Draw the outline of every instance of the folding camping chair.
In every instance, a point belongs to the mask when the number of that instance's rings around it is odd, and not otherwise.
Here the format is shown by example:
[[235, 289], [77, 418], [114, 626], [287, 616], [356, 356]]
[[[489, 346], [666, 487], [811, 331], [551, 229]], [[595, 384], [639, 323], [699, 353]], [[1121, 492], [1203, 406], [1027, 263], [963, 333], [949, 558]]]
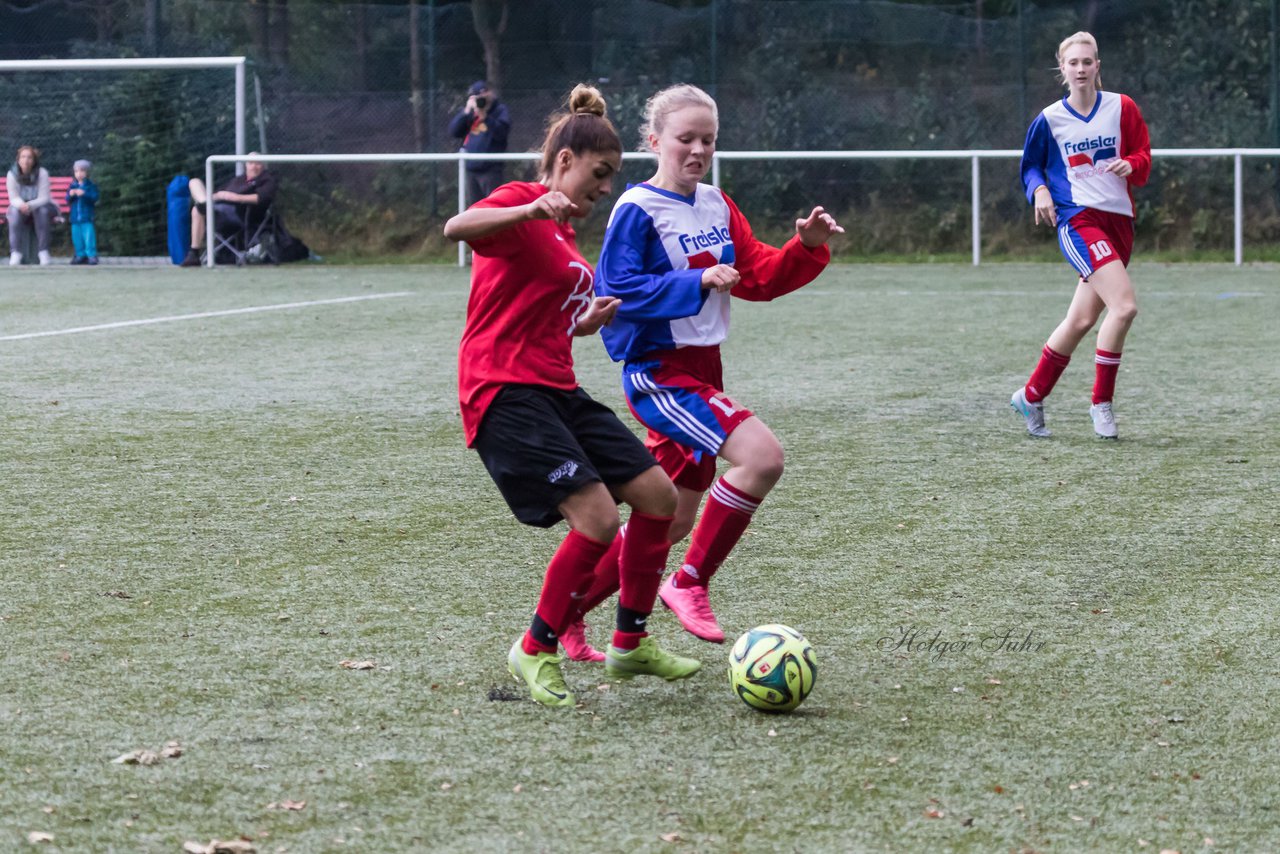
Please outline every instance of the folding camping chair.
[[[238, 267], [255, 260], [275, 264], [280, 262], [276, 254], [276, 241], [274, 237], [277, 225], [276, 205], [272, 204], [261, 214], [254, 205], [235, 205], [238, 225], [231, 229], [221, 229], [215, 217], [214, 250], [219, 263], [224, 263], [223, 258], [229, 256]], [[251, 214], [258, 214], [261, 218], [255, 223]]]

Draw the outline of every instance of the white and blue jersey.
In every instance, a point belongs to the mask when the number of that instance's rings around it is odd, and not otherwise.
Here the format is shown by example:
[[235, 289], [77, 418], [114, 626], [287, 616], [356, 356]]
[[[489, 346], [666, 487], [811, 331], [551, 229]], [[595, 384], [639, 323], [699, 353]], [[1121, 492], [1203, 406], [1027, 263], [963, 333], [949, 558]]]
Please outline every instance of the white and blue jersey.
[[[633, 360], [651, 352], [718, 345], [728, 336], [731, 295], [750, 300], [765, 301], [795, 290], [817, 277], [831, 257], [827, 246], [807, 248], [794, 236], [781, 250], [756, 240], [748, 222], [729, 197], [716, 187], [700, 183], [690, 197], [642, 183], [631, 186], [621, 195], [610, 216], [595, 279], [596, 294], [622, 299], [615, 319], [601, 330], [605, 345], [613, 360]], [[730, 292], [721, 293], [701, 287], [702, 270], [721, 263], [735, 267], [742, 279]]]
[[[1034, 192], [1041, 184], [1048, 188], [1054, 202], [1059, 223], [1065, 223], [1086, 208], [1134, 217], [1135, 210], [1130, 187], [1144, 185], [1150, 176], [1151, 156], [1148, 129], [1137, 106], [1127, 95], [1100, 91], [1089, 115], [1077, 113], [1064, 98], [1048, 106], [1033, 120], [1027, 133], [1021, 164], [1021, 175], [1028, 201], [1034, 202]], [[1106, 164], [1117, 158], [1126, 159], [1134, 169], [1126, 179], [1105, 171]]]

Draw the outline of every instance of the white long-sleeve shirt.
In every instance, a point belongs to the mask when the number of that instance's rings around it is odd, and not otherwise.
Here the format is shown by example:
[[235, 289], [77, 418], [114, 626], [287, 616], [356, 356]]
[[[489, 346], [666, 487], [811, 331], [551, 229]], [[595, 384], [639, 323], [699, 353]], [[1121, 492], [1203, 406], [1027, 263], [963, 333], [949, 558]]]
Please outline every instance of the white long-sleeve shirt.
[[10, 169], [6, 176], [7, 191], [11, 206], [16, 207], [21, 201], [25, 201], [33, 208], [52, 203], [49, 174], [45, 168], [40, 167], [37, 174], [37, 179], [34, 187], [35, 195], [31, 196], [33, 185], [20, 183], [14, 169]]

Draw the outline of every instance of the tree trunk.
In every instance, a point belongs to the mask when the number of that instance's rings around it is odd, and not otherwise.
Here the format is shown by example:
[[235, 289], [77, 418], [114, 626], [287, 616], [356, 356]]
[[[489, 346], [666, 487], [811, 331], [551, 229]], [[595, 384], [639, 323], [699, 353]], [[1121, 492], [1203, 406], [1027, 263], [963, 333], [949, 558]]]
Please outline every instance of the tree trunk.
[[269, 57], [268, 33], [269, 29], [269, 10], [267, 0], [248, 0], [244, 10], [246, 22], [253, 48], [254, 59], [265, 62]]
[[113, 0], [96, 0], [94, 6], [97, 42], [105, 44], [111, 42], [113, 26], [113, 12], [112, 8]]
[[500, 47], [500, 40], [505, 32], [509, 18], [508, 0], [472, 0], [471, 5], [475, 30], [482, 44], [486, 70], [486, 79], [492, 89], [500, 94], [502, 86], [502, 77]]
[[352, 7], [354, 18], [354, 58], [353, 81], [356, 88], [362, 92], [367, 89], [366, 72], [368, 45], [367, 16], [366, 6], [362, 3], [358, 3]]
[[158, 56], [160, 52], [160, 0], [145, 0], [144, 9], [144, 51], [151, 56]]
[[287, 67], [289, 56], [289, 40], [290, 34], [288, 0], [272, 0], [272, 6], [268, 33], [269, 39], [270, 58], [272, 63], [281, 68]]
[[422, 66], [419, 31], [420, 9], [418, 0], [409, 0], [409, 33], [411, 104], [415, 145], [417, 151], [422, 152], [426, 150], [425, 116], [423, 103]]

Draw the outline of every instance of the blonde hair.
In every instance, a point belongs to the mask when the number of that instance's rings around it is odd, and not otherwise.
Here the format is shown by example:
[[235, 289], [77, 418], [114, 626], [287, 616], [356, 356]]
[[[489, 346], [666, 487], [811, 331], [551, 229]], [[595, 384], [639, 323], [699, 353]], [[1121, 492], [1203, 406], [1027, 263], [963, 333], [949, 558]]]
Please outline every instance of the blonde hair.
[[645, 106], [643, 123], [640, 128], [640, 150], [649, 151], [649, 136], [660, 136], [669, 115], [677, 110], [690, 106], [701, 106], [709, 108], [718, 131], [718, 109], [715, 101], [708, 93], [696, 86], [689, 84], [677, 84], [659, 91], [648, 99]]
[[[1062, 71], [1063, 56], [1068, 47], [1075, 44], [1080, 44], [1092, 47], [1096, 61], [1099, 57], [1097, 41], [1093, 35], [1085, 31], [1079, 31], [1069, 36], [1061, 42], [1057, 50], [1058, 79], [1061, 84], [1067, 85], [1065, 76]], [[1100, 71], [1095, 77], [1095, 88], [1100, 90], [1102, 86]]]
[[542, 158], [539, 169], [540, 177], [549, 177], [552, 171], [556, 154], [563, 149], [568, 149], [576, 156], [589, 152], [622, 152], [622, 144], [614, 126], [606, 116], [607, 106], [604, 98], [598, 89], [586, 84], [577, 84], [567, 97], [567, 112], [553, 114], [549, 120], [542, 148]]

